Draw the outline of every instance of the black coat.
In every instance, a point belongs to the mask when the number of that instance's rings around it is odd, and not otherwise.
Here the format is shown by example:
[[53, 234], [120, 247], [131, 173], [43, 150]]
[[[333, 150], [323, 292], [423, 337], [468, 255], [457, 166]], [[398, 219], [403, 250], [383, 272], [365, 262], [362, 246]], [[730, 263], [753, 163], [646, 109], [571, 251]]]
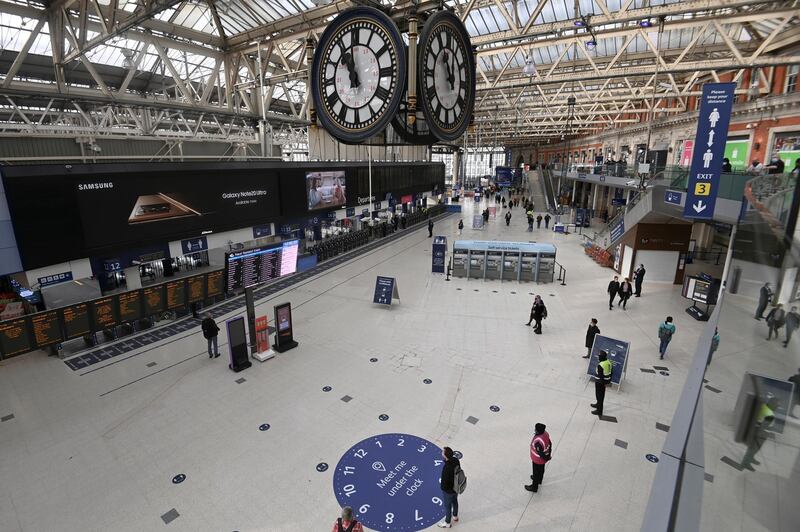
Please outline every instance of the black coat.
[[202, 322], [203, 337], [207, 339], [218, 336], [219, 328], [216, 324], [213, 318], [205, 318]]
[[445, 461], [442, 471], [440, 482], [440, 487], [444, 492], [451, 493], [455, 493], [455, 470], [457, 466], [460, 466], [460, 461], [454, 457]]
[[600, 333], [600, 329], [595, 325], [590, 325], [587, 330], [586, 336], [586, 340], [585, 347], [590, 348], [593, 346], [595, 334], [596, 335]]
[[643, 281], [646, 271], [644, 268], [640, 268], [634, 271], [634, 281], [636, 285], [641, 285]]
[[609, 284], [607, 289], [607, 293], [615, 295], [619, 292], [620, 287], [620, 283], [618, 281], [612, 280]]
[[532, 310], [532, 314], [537, 321], [547, 316], [547, 312], [546, 307], [543, 302], [538, 304], [534, 304]]
[[629, 282], [627, 283], [624, 282], [620, 284], [618, 293], [622, 297], [623, 297], [627, 298], [631, 296], [633, 292], [633, 288]]

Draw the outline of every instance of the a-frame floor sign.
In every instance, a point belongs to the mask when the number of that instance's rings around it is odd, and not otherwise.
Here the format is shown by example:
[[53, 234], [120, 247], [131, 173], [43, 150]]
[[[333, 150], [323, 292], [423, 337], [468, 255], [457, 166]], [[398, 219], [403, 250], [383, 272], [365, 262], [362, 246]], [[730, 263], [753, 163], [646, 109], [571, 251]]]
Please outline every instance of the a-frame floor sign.
[[400, 300], [396, 279], [392, 277], [377, 276], [373, 298], [373, 303], [387, 306], [391, 306], [393, 298], [394, 299]]
[[626, 374], [630, 348], [630, 342], [603, 336], [598, 334], [595, 335], [587, 370], [587, 374], [594, 377], [599, 359], [599, 352], [604, 349], [608, 354], [608, 359], [612, 364], [612, 384], [618, 385], [618, 391], [621, 390], [621, 383]]

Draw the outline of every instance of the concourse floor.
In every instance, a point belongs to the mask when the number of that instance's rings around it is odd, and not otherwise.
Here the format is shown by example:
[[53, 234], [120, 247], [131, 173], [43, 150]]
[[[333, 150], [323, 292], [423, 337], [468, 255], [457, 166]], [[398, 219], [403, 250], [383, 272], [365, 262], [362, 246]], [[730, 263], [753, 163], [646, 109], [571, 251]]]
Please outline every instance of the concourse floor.
[[[467, 239], [553, 242], [568, 273], [566, 285], [451, 279], [430, 273], [431, 243], [425, 227], [259, 302], [257, 313], [272, 316], [272, 305], [291, 300], [298, 348], [237, 374], [226, 368], [227, 344], [220, 335], [221, 357], [210, 361], [200, 332], [173, 337], [85, 371], [73, 371], [61, 361], [36, 353], [0, 363], [0, 462], [0, 531], [77, 531], [210, 530], [329, 531], [340, 510], [332, 484], [336, 466], [342, 454], [359, 441], [379, 434], [404, 433], [459, 450], [470, 484], [460, 499], [460, 522], [453, 527], [466, 531], [639, 531], [656, 466], [645, 455], [659, 455], [702, 325], [688, 317], [678, 286], [646, 281], [642, 297], [631, 299], [627, 310], [608, 311], [605, 288], [613, 273], [585, 257], [578, 235], [559, 235], [543, 228], [527, 233], [522, 209], [514, 209], [510, 228], [499, 217], [479, 232], [467, 228], [457, 237], [457, 223], [483, 207], [467, 203], [464, 211], [436, 223], [434, 234]], [[605, 413], [617, 421], [602, 421], [590, 414], [595, 389], [586, 376], [584, 335], [591, 317], [597, 317], [602, 334], [630, 341], [632, 350], [623, 387], [607, 392]], [[535, 422], [546, 423], [555, 444], [539, 493], [524, 491], [530, 475], [529, 441]], [[371, 304], [376, 275], [396, 277], [401, 301], [387, 308]], [[676, 317], [677, 331], [664, 361], [658, 361], [656, 328], [668, 313]], [[549, 311], [540, 336], [525, 326], [534, 293], [542, 296]], [[709, 383], [720, 389], [718, 409], [735, 401], [740, 377], [728, 373]], [[758, 521], [746, 527], [740, 509], [719, 517], [729, 525], [719, 530], [760, 530]], [[733, 468], [707, 484], [712, 493], [739, 482]], [[724, 340], [719, 355], [733, 357], [744, 347]]]

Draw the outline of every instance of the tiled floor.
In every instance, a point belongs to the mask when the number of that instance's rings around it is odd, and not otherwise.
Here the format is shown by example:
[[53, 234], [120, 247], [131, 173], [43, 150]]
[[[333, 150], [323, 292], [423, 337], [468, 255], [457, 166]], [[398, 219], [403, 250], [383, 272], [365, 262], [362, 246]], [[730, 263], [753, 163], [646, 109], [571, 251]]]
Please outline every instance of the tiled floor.
[[[486, 231], [465, 230], [461, 238], [552, 241], [558, 248], [558, 261], [568, 269], [568, 286], [451, 280], [430, 273], [431, 242], [424, 227], [378, 249], [261, 301], [257, 311], [268, 314], [277, 302], [292, 301], [297, 348], [237, 374], [227, 369], [224, 357], [209, 361], [201, 334], [145, 346], [128, 359], [94, 364], [92, 373], [75, 372], [58, 360], [35, 354], [5, 361], [0, 368], [0, 417], [0, 443], [0, 531], [78, 531], [209, 530], [328, 531], [339, 510], [331, 482], [340, 455], [360, 440], [382, 433], [408, 433], [461, 451], [470, 486], [460, 498], [462, 521], [455, 527], [467, 531], [557, 530], [618, 532], [639, 530], [656, 465], [645, 458], [648, 453], [659, 455], [671, 418], [701, 324], [687, 317], [678, 286], [645, 282], [644, 297], [632, 300], [627, 311], [607, 311], [605, 288], [611, 273], [585, 257], [577, 235], [556, 235], [543, 229], [527, 234], [521, 210], [515, 210], [511, 228], [493, 220]], [[605, 414], [618, 420], [613, 424], [589, 415], [594, 389], [587, 379], [583, 345], [586, 326], [594, 316], [603, 334], [631, 341], [632, 352], [624, 385], [607, 393]], [[541, 490], [535, 495], [523, 490], [530, 474], [529, 443], [535, 422], [547, 423], [555, 448]], [[401, 300], [387, 309], [371, 303], [376, 275], [396, 276]], [[658, 361], [656, 327], [666, 314], [675, 315], [678, 329], [664, 362]], [[735, 470], [716, 462], [707, 470], [715, 477], [706, 487], [718, 496], [740, 481]], [[525, 325], [533, 294], [542, 294], [550, 312], [540, 337]], [[716, 374], [712, 365], [710, 385], [720, 388], [719, 401], [731, 407], [739, 376]], [[735, 323], [724, 323], [720, 359], [739, 350], [734, 339]], [[437, 223], [434, 232], [456, 239], [458, 215]], [[738, 517], [721, 517], [733, 527], [718, 530], [742, 529]], [[668, 374], [653, 370], [659, 364], [669, 368]], [[463, 220], [471, 220], [470, 205]]]

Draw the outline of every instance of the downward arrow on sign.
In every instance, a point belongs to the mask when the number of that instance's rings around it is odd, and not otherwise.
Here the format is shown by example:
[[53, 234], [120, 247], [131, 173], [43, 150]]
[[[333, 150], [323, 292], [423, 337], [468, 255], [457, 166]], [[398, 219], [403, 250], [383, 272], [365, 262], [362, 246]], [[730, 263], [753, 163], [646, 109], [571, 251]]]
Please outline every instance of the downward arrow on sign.
[[692, 205], [693, 209], [697, 212], [695, 213], [700, 213], [706, 209], [707, 205], [706, 205], [701, 201], [703, 200], [699, 200], [694, 204]]

